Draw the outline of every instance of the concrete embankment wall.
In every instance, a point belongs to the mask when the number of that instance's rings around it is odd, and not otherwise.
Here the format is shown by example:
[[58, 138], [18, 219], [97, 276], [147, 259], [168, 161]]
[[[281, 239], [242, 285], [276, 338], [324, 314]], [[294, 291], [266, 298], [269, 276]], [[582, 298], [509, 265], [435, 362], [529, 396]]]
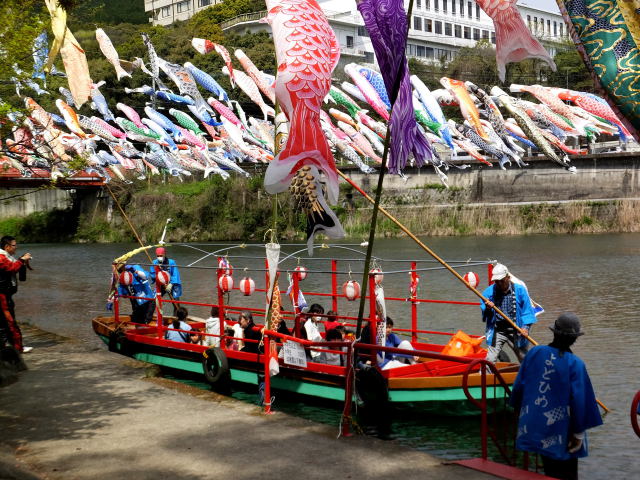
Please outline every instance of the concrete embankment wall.
[[23, 217], [36, 212], [46, 212], [55, 209], [66, 209], [72, 207], [72, 191], [53, 188], [41, 189], [25, 188], [27, 189], [0, 189], [0, 220], [15, 217]]

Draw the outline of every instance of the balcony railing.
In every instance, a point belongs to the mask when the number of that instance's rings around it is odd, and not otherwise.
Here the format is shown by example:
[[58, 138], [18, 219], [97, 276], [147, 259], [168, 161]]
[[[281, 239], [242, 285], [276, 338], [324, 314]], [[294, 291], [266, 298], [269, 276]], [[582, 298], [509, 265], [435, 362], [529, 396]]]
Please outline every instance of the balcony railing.
[[257, 21], [267, 16], [268, 12], [267, 9], [263, 11], [239, 15], [235, 17], [220, 24], [221, 29], [224, 30], [231, 27], [241, 23], [245, 23]]

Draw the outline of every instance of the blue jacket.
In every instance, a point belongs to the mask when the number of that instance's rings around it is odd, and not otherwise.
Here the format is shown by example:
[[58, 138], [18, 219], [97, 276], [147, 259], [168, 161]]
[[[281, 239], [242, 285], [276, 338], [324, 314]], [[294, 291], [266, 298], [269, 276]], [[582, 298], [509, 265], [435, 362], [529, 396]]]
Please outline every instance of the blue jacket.
[[178, 267], [173, 259], [165, 258], [166, 262], [162, 264], [160, 264], [157, 259], [154, 259], [150, 268], [151, 282], [155, 282], [156, 276], [156, 271], [155, 266], [159, 264], [161, 270], [167, 271], [169, 273], [170, 277], [169, 283], [173, 284], [172, 285], [172, 290], [171, 294], [176, 300], [182, 296], [182, 289], [180, 276]]
[[[411, 355], [384, 352], [383, 354], [378, 356], [378, 366], [381, 368], [385, 366], [388, 362], [394, 359], [400, 360], [406, 358], [411, 358]], [[402, 341], [399, 336], [393, 333], [386, 336], [385, 343], [386, 347], [398, 348]]]
[[[533, 324], [537, 321], [527, 290], [524, 286], [512, 282], [512, 288], [514, 291], [516, 299], [516, 318], [513, 319], [519, 328]], [[483, 316], [483, 321], [486, 322], [486, 341], [487, 345], [492, 345], [495, 332], [495, 326], [497, 319], [497, 315], [494, 309], [488, 309], [483, 301], [480, 306]], [[486, 288], [482, 293], [486, 298], [495, 303], [497, 285], [493, 284]], [[528, 341], [526, 338], [522, 337], [517, 341], [518, 347], [524, 347]]]
[[[119, 285], [118, 291], [119, 295], [125, 295], [139, 297], [155, 298], [155, 294], [149, 284], [149, 280], [146, 278], [142, 279], [142, 274], [146, 277], [147, 273], [138, 265], [131, 265], [126, 268], [133, 273], [133, 281], [131, 285], [127, 286], [123, 285]], [[149, 300], [139, 299], [134, 300], [140, 305], [145, 303]]]
[[516, 446], [519, 450], [538, 453], [560, 461], [588, 456], [586, 433], [581, 449], [574, 453], [569, 453], [567, 447], [571, 435], [584, 432], [588, 429], [601, 425], [602, 421], [594, 393], [584, 362], [578, 357], [570, 352], [561, 353], [557, 348], [550, 346], [536, 346], [530, 350], [524, 359], [513, 387], [510, 401], [513, 406], [520, 409]]

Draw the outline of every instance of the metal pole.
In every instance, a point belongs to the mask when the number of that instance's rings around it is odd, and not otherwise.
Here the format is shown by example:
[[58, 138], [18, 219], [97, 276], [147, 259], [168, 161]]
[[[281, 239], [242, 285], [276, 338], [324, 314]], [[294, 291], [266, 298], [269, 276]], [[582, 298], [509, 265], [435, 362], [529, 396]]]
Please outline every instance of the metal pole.
[[[418, 329], [417, 320], [417, 302], [415, 301], [417, 297], [417, 291], [411, 295], [411, 304], [412, 326], [412, 342], [417, 342], [417, 327]], [[411, 264], [411, 271], [412, 269], [411, 275], [412, 281], [415, 282], [417, 278], [417, 271], [416, 273], [417, 264], [414, 260]]]
[[332, 276], [332, 310], [336, 312], [338, 311], [337, 296], [337, 260], [333, 259], [331, 262]]

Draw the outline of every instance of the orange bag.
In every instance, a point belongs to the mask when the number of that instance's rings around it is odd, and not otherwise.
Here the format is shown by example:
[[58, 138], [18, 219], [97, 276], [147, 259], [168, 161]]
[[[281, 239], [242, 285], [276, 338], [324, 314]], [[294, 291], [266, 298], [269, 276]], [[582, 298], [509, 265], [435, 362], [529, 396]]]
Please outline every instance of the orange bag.
[[442, 354], [454, 356], [466, 356], [477, 352], [480, 348], [483, 338], [473, 338], [471, 337], [461, 330], [455, 333], [447, 344], [442, 350]]

